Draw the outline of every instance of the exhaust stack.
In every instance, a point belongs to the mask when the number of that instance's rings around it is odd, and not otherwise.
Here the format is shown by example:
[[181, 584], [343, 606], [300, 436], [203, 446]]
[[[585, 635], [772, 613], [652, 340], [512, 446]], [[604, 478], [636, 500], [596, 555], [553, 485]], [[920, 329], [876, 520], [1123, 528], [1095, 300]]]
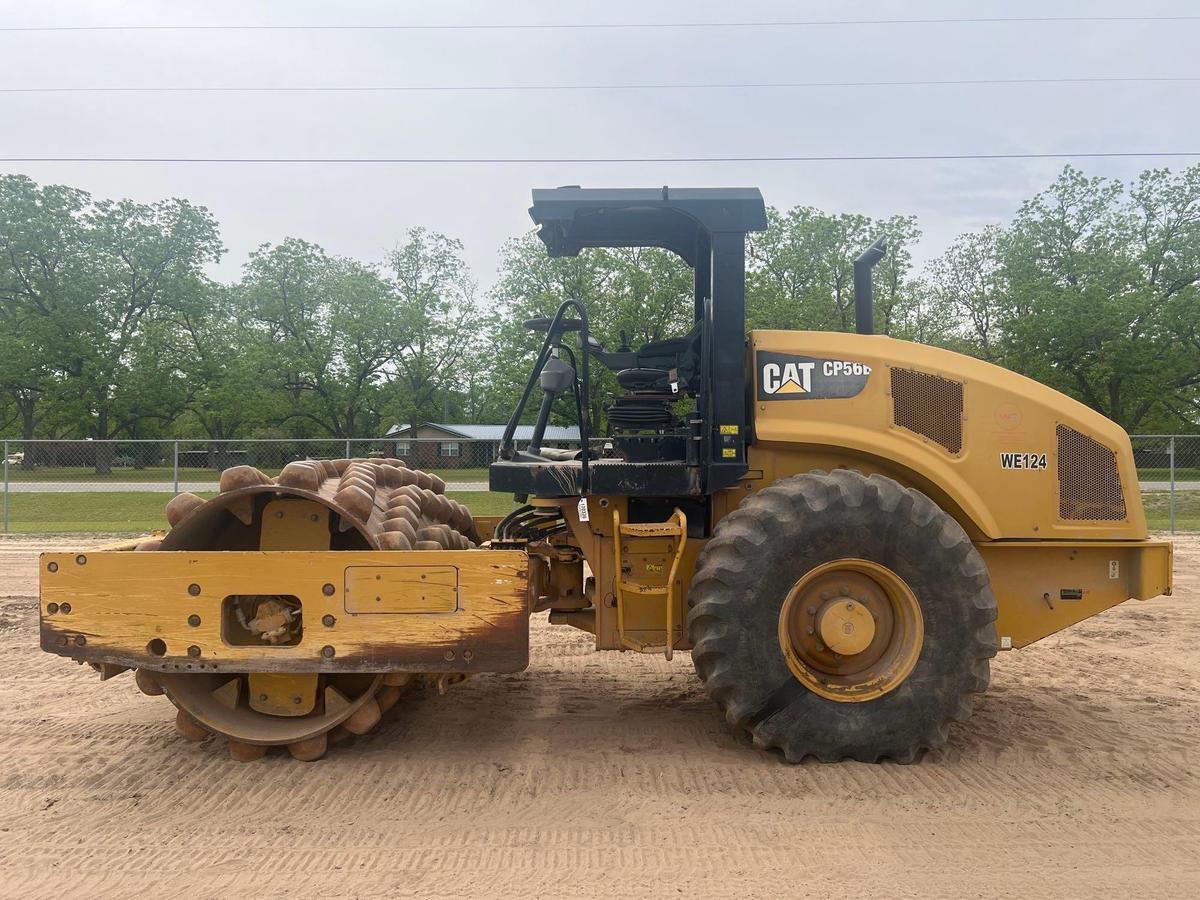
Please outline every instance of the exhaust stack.
[[887, 248], [886, 237], [880, 236], [855, 260], [853, 267], [855, 294], [855, 307], [856, 331], [860, 334], [874, 334], [873, 319], [873, 297], [872, 268], [885, 256]]

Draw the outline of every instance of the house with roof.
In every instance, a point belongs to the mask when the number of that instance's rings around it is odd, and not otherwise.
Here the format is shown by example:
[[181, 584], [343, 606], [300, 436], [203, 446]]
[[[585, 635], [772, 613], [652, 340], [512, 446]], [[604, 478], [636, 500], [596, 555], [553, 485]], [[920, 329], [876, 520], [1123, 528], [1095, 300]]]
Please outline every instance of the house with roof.
[[[498, 458], [500, 446], [506, 424], [455, 424], [426, 422], [415, 425], [394, 425], [386, 432], [385, 439], [389, 441], [384, 454], [406, 460], [412, 467], [432, 469], [461, 468], [483, 468]], [[577, 447], [579, 442], [579, 426], [561, 426], [547, 425], [542, 446], [551, 447]], [[532, 437], [533, 425], [519, 425], [514, 436], [519, 447], [527, 444]]]

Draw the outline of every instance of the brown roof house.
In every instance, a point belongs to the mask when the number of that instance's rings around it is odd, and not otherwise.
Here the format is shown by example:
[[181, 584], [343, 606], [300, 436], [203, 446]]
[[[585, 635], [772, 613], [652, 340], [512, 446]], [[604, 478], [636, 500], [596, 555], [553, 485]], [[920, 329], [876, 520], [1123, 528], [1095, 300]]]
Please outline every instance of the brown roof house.
[[[427, 422], [416, 425], [393, 425], [384, 436], [388, 442], [387, 455], [405, 459], [412, 467], [426, 469], [469, 468], [484, 468], [497, 458], [505, 425], [453, 424]], [[543, 447], [578, 447], [579, 431], [577, 425], [568, 427], [548, 425], [544, 436]], [[515, 436], [518, 446], [525, 444], [532, 438], [533, 425], [518, 425]]]

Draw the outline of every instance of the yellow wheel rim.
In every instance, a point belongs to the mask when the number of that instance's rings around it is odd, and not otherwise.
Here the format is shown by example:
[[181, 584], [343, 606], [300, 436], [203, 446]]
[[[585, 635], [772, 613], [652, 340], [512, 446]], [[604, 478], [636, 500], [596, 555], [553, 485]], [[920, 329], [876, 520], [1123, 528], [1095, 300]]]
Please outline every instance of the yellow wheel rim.
[[779, 643], [791, 672], [803, 685], [820, 696], [840, 702], [862, 702], [875, 699], [897, 688], [913, 672], [923, 644], [924, 626], [919, 600], [908, 585], [893, 570], [872, 561], [846, 558], [826, 563], [813, 569], [796, 582], [783, 603], [779, 620]]

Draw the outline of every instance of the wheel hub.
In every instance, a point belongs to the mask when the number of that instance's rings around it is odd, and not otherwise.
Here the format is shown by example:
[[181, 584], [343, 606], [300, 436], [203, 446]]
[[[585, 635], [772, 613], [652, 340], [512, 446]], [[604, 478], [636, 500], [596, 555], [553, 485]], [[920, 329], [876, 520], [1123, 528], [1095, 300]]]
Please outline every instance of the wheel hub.
[[876, 632], [875, 620], [865, 605], [847, 596], [840, 596], [828, 602], [819, 610], [817, 631], [828, 648], [838, 655], [850, 656], [862, 653], [872, 642]]
[[879, 697], [898, 687], [914, 669], [923, 641], [923, 622], [919, 601], [904, 581], [887, 567], [867, 560], [842, 558], [812, 569], [795, 584], [784, 602], [779, 619], [779, 641], [790, 670], [806, 687], [822, 696], [842, 702], [861, 702]]

